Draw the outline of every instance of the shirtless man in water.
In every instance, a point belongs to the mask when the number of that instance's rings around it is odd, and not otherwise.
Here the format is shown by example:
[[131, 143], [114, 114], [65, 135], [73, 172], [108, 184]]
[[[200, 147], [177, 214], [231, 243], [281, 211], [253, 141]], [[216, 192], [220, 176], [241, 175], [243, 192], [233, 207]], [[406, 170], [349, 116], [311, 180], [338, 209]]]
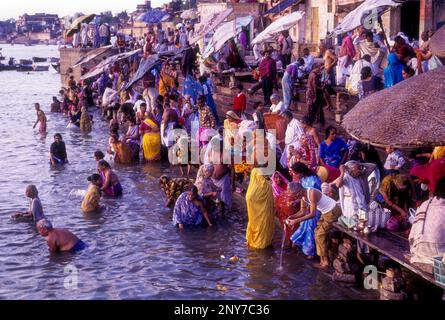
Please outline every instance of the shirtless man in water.
[[33, 127], [34, 128], [36, 127], [39, 122], [40, 122], [39, 131], [41, 133], [46, 133], [46, 125], [47, 119], [45, 113], [40, 109], [40, 105], [39, 103], [35, 103], [35, 108], [37, 115], [37, 119]]
[[38, 222], [37, 225], [38, 232], [44, 237], [46, 238], [48, 247], [50, 252], [67, 252], [76, 253], [82, 250], [86, 247], [85, 243], [67, 229], [62, 229], [54, 228], [49, 220], [43, 219]]
[[169, 104], [165, 104], [164, 107], [164, 112], [162, 117], [161, 128], [161, 142], [162, 140], [164, 146], [170, 147], [174, 142], [174, 141], [169, 142], [168, 139], [168, 134], [175, 126], [178, 122], [178, 116], [177, 112], [173, 109], [171, 108]]

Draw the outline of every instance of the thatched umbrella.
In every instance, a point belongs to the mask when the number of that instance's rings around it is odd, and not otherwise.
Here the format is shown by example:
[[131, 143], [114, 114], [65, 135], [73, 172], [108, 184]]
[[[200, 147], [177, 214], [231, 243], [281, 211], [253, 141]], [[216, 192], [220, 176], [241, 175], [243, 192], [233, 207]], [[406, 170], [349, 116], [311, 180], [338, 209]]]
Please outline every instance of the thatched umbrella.
[[375, 93], [362, 100], [349, 112], [344, 117], [343, 126], [349, 134], [357, 139], [380, 147], [392, 144], [397, 147], [434, 146], [445, 145], [445, 67], [441, 67], [401, 82], [390, 88]]
[[445, 25], [444, 25], [434, 33], [429, 42], [431, 53], [440, 58], [445, 58]]

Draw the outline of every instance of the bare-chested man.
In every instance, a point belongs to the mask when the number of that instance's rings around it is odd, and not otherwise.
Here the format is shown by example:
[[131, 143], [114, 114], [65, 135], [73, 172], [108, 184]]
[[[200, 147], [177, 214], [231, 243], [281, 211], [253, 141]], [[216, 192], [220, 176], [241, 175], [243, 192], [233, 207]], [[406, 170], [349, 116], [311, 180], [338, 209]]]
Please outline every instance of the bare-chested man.
[[319, 46], [320, 51], [320, 55], [322, 55], [324, 62], [321, 81], [322, 82], [323, 94], [325, 100], [330, 110], [333, 110], [333, 106], [330, 95], [336, 92], [331, 87], [336, 85], [335, 72], [335, 66], [337, 65], [338, 59], [332, 49], [327, 47], [325, 43], [321, 42]]
[[40, 121], [39, 132], [42, 133], [46, 133], [46, 125], [47, 119], [45, 114], [40, 108], [40, 107], [39, 103], [35, 103], [35, 109], [37, 114], [37, 118], [33, 128], [35, 128]]
[[325, 73], [323, 81], [330, 80], [330, 85], [335, 85], [335, 67], [337, 63], [338, 60], [336, 55], [335, 54], [332, 49], [328, 48], [327, 47], [325, 43], [321, 42], [319, 46], [320, 54], [323, 58], [324, 62], [324, 71]]
[[[214, 171], [212, 177], [214, 183], [220, 190], [221, 188], [220, 197], [223, 205], [222, 210], [223, 214], [224, 214], [231, 209], [232, 201], [232, 181], [231, 166], [228, 164], [224, 164], [222, 161], [218, 164], [214, 164]], [[221, 161], [223, 158], [223, 155], [221, 153]]]
[[168, 137], [169, 133], [170, 132], [174, 129], [178, 122], [178, 116], [177, 112], [173, 109], [171, 108], [169, 104], [165, 104], [164, 107], [164, 112], [162, 117], [161, 128], [161, 140], [163, 145], [167, 147], [173, 146], [174, 142], [175, 141], [169, 141]]
[[67, 229], [62, 229], [54, 228], [49, 220], [44, 219], [37, 222], [37, 228], [39, 232], [42, 236], [46, 238], [47, 244], [50, 252], [68, 252], [75, 253], [85, 249], [86, 246], [85, 243]]

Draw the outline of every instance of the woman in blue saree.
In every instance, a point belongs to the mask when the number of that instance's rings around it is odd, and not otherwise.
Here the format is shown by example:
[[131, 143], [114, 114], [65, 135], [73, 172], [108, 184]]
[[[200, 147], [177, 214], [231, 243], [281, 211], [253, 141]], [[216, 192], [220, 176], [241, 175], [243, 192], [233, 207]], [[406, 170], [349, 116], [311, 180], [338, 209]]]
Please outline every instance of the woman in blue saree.
[[198, 190], [195, 185], [190, 191], [185, 192], [181, 194], [177, 200], [174, 208], [173, 217], [173, 224], [178, 227], [182, 230], [186, 226], [197, 226], [201, 224], [204, 216], [204, 218], [210, 228], [212, 226], [206, 210], [203, 204], [203, 199], [198, 194]]
[[330, 126], [326, 130], [326, 139], [320, 145], [320, 160], [322, 165], [325, 166], [325, 165], [337, 168], [345, 161], [348, 154], [348, 147], [346, 143], [342, 139], [337, 137], [337, 128]]
[[[301, 248], [303, 253], [310, 259], [316, 256], [315, 237], [314, 233], [318, 221], [321, 215], [320, 211], [317, 210], [315, 217], [311, 219], [305, 220], [299, 225], [298, 229], [294, 232], [290, 238], [293, 244]], [[299, 182], [305, 189], [310, 188], [314, 188], [321, 191], [321, 181], [319, 177], [304, 164], [300, 162], [297, 162], [292, 165], [291, 174], [293, 178], [293, 182]]]
[[196, 105], [197, 99], [197, 98], [200, 94], [202, 90], [202, 87], [199, 82], [194, 79], [192, 75], [188, 74], [185, 78], [183, 85], [183, 96], [188, 95], [191, 97], [193, 106], [194, 105]]
[[384, 87], [386, 88], [391, 87], [400, 82], [404, 80], [403, 76], [402, 75], [402, 71], [405, 65], [402, 63], [394, 52], [392, 52], [388, 55], [387, 59], [388, 61], [388, 65], [384, 70]]

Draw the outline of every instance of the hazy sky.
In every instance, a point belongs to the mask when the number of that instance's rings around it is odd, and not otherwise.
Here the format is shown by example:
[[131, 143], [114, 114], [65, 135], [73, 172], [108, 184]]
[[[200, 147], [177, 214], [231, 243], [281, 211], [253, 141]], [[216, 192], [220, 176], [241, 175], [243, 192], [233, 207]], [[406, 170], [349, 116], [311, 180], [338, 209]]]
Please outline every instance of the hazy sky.
[[[146, 2], [143, 0], [10, 0], [0, 0], [0, 20], [11, 18], [16, 18], [24, 13], [32, 14], [37, 12], [52, 13], [60, 14], [60, 16], [71, 15], [76, 12], [82, 12], [86, 14], [91, 13], [99, 13], [103, 11], [108, 11], [119, 12], [125, 10], [130, 13], [135, 10], [137, 5]], [[168, 2], [170, 0], [152, 0], [152, 7], [156, 7]]]

